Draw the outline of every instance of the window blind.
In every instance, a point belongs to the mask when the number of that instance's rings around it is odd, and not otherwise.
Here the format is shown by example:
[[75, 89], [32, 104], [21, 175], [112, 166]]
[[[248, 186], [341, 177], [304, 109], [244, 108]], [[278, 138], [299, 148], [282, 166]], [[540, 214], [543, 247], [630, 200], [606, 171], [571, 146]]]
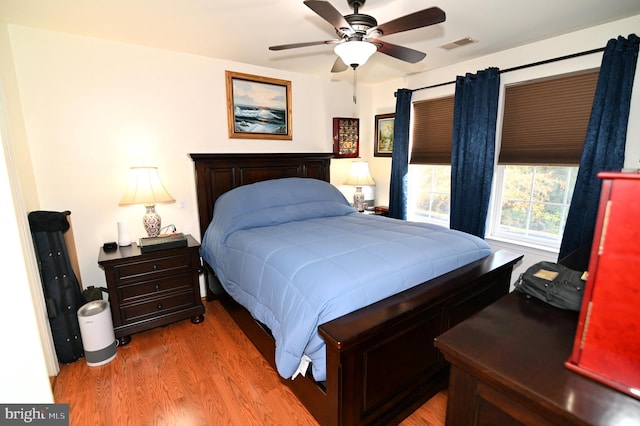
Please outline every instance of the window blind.
[[505, 87], [502, 137], [498, 163], [503, 164], [535, 164], [578, 165], [580, 161], [599, 73], [599, 69], [584, 72], [515, 84]]
[[451, 164], [451, 144], [453, 125], [453, 112], [454, 96], [413, 102], [413, 123], [412, 144], [410, 160], [411, 164]]

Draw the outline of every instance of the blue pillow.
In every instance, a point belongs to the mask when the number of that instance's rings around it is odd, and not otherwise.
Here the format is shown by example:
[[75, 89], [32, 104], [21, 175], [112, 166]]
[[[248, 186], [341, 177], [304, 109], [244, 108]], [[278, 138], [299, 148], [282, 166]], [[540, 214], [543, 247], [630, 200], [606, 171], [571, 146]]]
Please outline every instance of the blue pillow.
[[203, 242], [207, 244], [211, 243], [215, 245], [224, 244], [228, 235], [237, 230], [257, 227], [277, 225], [282, 223], [319, 217], [345, 215], [355, 212], [341, 192], [329, 183], [321, 180], [309, 178], [284, 178], [264, 181], [238, 187], [220, 196], [217, 200], [214, 207], [214, 216], [205, 234]]

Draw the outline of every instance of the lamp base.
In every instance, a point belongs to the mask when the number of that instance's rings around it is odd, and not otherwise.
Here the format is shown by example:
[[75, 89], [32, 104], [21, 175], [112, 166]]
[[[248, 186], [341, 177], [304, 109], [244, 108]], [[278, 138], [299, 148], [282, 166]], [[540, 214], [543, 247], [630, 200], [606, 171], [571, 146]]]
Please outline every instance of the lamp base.
[[161, 219], [159, 215], [155, 210], [155, 204], [145, 205], [146, 211], [145, 215], [143, 217], [143, 224], [146, 231], [149, 237], [156, 237], [160, 234], [161, 224]]
[[356, 191], [354, 194], [354, 208], [359, 212], [363, 212], [364, 210], [364, 192], [363, 194], [361, 185], [356, 187]]

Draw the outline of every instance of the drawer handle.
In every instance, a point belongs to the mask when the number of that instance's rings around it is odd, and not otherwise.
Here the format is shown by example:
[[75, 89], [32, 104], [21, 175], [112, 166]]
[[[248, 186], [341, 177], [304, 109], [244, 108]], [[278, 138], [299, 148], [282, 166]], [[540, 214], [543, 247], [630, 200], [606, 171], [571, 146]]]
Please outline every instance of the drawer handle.
[[156, 284], [155, 286], [155, 290], [156, 292], [160, 291], [160, 287], [159, 284]]
[[158, 268], [157, 265], [154, 264], [152, 268], [155, 272]]
[[158, 303], [157, 305], [157, 309], [159, 310], [163, 309], [163, 305], [162, 303]]

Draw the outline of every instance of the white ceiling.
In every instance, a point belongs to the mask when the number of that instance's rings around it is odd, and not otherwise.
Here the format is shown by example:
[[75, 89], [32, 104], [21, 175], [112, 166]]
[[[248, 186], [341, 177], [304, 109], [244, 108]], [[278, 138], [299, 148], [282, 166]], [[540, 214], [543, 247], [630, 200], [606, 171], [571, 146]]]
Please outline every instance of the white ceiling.
[[[256, 65], [347, 80], [352, 78], [351, 71], [331, 75], [330, 70], [336, 58], [331, 44], [280, 51], [267, 50], [270, 45], [327, 40], [336, 37], [333, 27], [298, 0], [0, 0], [0, 19], [11, 23], [189, 53]], [[367, 0], [359, 12], [374, 16], [379, 24], [436, 5], [445, 11], [447, 18], [445, 23], [383, 37], [385, 41], [426, 52], [428, 57], [416, 64], [409, 64], [376, 52], [367, 64], [358, 69], [358, 81], [371, 83], [405, 76], [600, 24], [640, 14], [640, 0]], [[438, 46], [469, 36], [478, 42], [448, 51]], [[346, 0], [330, 0], [331, 4], [344, 15], [352, 12]]]

